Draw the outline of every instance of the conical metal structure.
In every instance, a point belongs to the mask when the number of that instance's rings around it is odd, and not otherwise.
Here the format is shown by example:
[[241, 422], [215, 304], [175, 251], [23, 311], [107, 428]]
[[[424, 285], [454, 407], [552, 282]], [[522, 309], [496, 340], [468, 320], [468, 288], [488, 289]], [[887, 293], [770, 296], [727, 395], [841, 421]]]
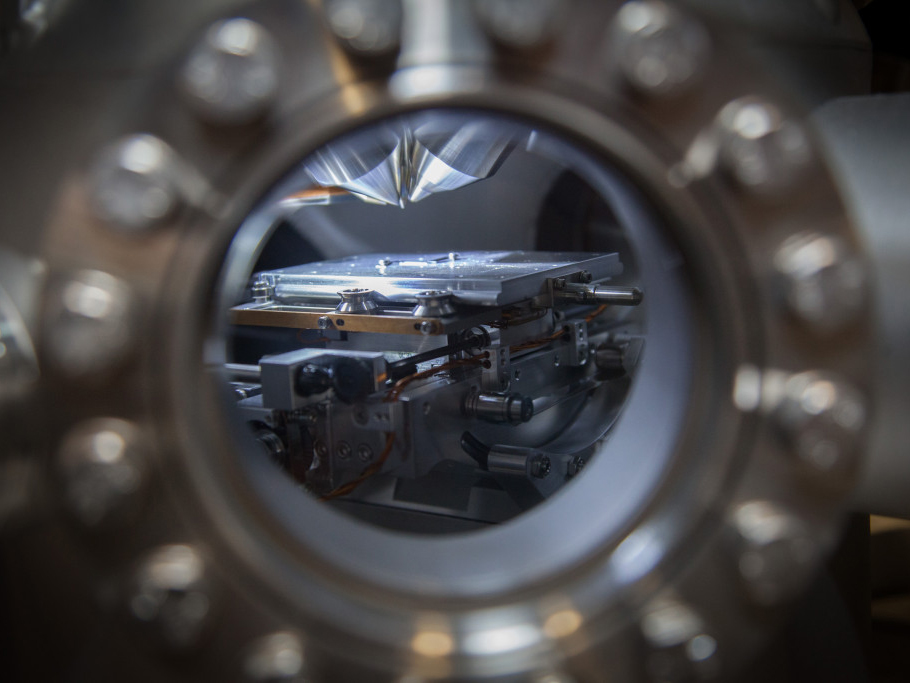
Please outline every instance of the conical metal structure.
[[407, 171], [409, 164], [409, 146], [407, 133], [390, 128], [372, 129], [355, 134], [321, 148], [306, 162], [305, 169], [314, 182], [324, 187], [340, 187], [363, 197], [383, 204], [404, 207], [407, 190]]

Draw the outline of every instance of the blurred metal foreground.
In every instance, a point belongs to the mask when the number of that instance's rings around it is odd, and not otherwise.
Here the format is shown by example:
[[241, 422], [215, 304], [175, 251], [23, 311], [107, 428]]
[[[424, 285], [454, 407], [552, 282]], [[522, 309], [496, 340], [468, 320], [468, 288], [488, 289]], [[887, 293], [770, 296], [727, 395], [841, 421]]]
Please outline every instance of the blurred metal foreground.
[[[860, 475], [869, 422], [883, 389], [901, 391], [877, 367], [868, 272], [875, 272], [874, 216], [853, 226], [803, 114], [833, 96], [862, 94], [866, 78], [865, 37], [849, 3], [772, 2], [749, 6], [723, 2], [467, 2], [82, 2], [54, 3], [31, 48], [23, 31], [0, 67], [3, 233], [0, 293], [3, 575], [14, 676], [22, 679], [404, 681], [444, 680], [557, 681], [731, 680], [753, 659], [789, 604], [811, 580]], [[698, 305], [696, 375], [684, 423], [648, 503], [609, 520], [599, 486], [620, 474], [599, 462], [570, 495], [489, 534], [431, 541], [356, 529], [313, 505], [307, 526], [293, 531], [270, 511], [250, 484], [202, 361], [215, 278], [237, 226], [278, 173], [346, 130], [408, 109], [487, 108], [557, 129], [613, 163], [659, 208], [688, 264]], [[858, 510], [874, 507], [877, 489], [866, 479]]]

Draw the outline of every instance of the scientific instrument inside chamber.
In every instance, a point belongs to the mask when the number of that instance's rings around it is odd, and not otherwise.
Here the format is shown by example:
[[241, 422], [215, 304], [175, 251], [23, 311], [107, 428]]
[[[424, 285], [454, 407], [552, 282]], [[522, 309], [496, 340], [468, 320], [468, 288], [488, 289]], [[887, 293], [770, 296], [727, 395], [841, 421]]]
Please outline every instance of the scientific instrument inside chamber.
[[323, 503], [379, 526], [424, 534], [463, 531], [507, 521], [555, 494], [601, 454], [629, 392], [644, 347], [646, 295], [626, 233], [606, 201], [563, 158], [564, 141], [525, 124], [491, 115], [465, 112], [427, 112], [383, 122], [342, 137], [311, 154], [273, 189], [239, 232], [232, 251], [244, 253], [246, 286], [229, 308], [224, 374], [235, 396], [234, 419], [247, 424], [261, 449], [255, 456], [269, 458], [310, 495]]

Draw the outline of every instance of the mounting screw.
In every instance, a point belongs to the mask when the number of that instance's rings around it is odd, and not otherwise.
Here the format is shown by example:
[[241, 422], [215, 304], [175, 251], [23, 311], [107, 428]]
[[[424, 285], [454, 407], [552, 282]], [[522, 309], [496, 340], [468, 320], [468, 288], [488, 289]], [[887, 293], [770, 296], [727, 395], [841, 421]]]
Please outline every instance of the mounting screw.
[[45, 323], [44, 345], [53, 362], [63, 370], [72, 375], [86, 375], [107, 369], [117, 364], [124, 356], [135, 336], [134, 301], [129, 288], [125, 282], [107, 273], [93, 270], [76, 272], [71, 278], [55, 284], [50, 288]]
[[317, 321], [317, 325], [320, 330], [326, 330], [331, 328], [332, 324], [331, 318], [327, 315], [323, 315], [318, 317]]
[[181, 198], [182, 173], [176, 152], [165, 142], [151, 134], [137, 134], [122, 139], [102, 150], [97, 157], [90, 172], [92, 202], [98, 215], [115, 227], [127, 232], [140, 232], [148, 229], [167, 218], [175, 209]]
[[436, 329], [436, 324], [430, 321], [424, 321], [420, 323], [419, 328], [420, 333], [424, 335], [431, 335]]
[[817, 470], [825, 472], [850, 472], [855, 465], [859, 455], [862, 434], [866, 421], [866, 411], [864, 397], [859, 392], [838, 376], [830, 372], [808, 371], [791, 376], [785, 381], [782, 397], [774, 412], [779, 428], [789, 444], [791, 452], [801, 461]]
[[547, 477], [551, 470], [551, 461], [549, 457], [545, 455], [539, 455], [541, 456], [536, 456], [531, 464], [531, 473], [533, 477], [542, 479]]
[[357, 453], [359, 458], [362, 462], [368, 462], [372, 460], [373, 456], [373, 449], [369, 445], [365, 444], [360, 444], [357, 449]]
[[402, 17], [401, 0], [326, 0], [324, 4], [329, 25], [333, 33], [346, 49], [355, 54], [366, 56], [376, 56], [392, 54], [398, 50], [400, 45]]
[[474, 12], [487, 34], [496, 42], [506, 47], [517, 49], [530, 49], [541, 46], [551, 41], [557, 30], [562, 14], [561, 2], [557, 0], [475, 0], [473, 4]]
[[186, 545], [168, 545], [155, 550], [142, 562], [135, 574], [128, 598], [128, 610], [132, 617], [146, 627], [155, 638], [173, 649], [185, 649], [197, 643], [211, 609], [210, 587], [205, 577], [205, 565], [201, 556], [193, 547]]
[[202, 40], [189, 55], [180, 75], [180, 84], [189, 103], [201, 118], [212, 123], [224, 125], [239, 125], [249, 123], [261, 116], [275, 102], [279, 84], [277, 47], [268, 32], [259, 24], [243, 17], [216, 22], [206, 33]]
[[320, 439], [315, 442], [314, 447], [314, 451], [316, 455], [320, 458], [325, 458], [329, 453], [328, 447], [324, 441]]
[[758, 603], [768, 605], [796, 596], [811, 576], [819, 551], [819, 547], [806, 525], [798, 518], [769, 501], [757, 500], [742, 504], [734, 510], [733, 521], [739, 540], [738, 569], [752, 598]]
[[593, 275], [589, 272], [584, 270], [579, 272], [578, 276], [579, 282], [584, 283], [589, 283], [593, 281]]
[[831, 332], [857, 319], [864, 308], [866, 285], [865, 268], [860, 260], [840, 237], [812, 233], [802, 233], [788, 238], [774, 256], [774, 266], [782, 282], [782, 293], [788, 309], [803, 322], [822, 332]]
[[258, 639], [251, 644], [246, 650], [243, 667], [246, 674], [250, 680], [272, 683], [287, 680], [299, 681], [304, 667], [304, 653], [302, 644], [298, 636], [289, 632], [277, 632]]
[[774, 195], [791, 188], [807, 166], [812, 157], [810, 143], [802, 125], [785, 118], [777, 106], [763, 101], [756, 97], [746, 97], [730, 103], [721, 110], [718, 119], [722, 132], [720, 159], [733, 177], [742, 187], [763, 195]]
[[63, 500], [68, 510], [84, 525], [92, 527], [111, 522], [127, 513], [136, 500], [145, 479], [145, 471], [140, 446], [142, 442], [135, 427], [127, 421], [110, 418], [102, 418], [80, 424], [66, 435], [57, 454], [57, 467], [63, 486]]
[[575, 456], [569, 463], [567, 469], [567, 474], [570, 478], [578, 475], [584, 468], [586, 464], [586, 460], [580, 456]]
[[615, 25], [618, 31], [619, 64], [628, 83], [639, 92], [654, 95], [666, 95], [678, 93], [695, 83], [703, 72], [710, 50], [710, 41], [707, 32], [700, 22], [682, 15], [677, 9], [659, 0], [634, 0], [622, 6], [617, 15]]
[[341, 441], [336, 444], [336, 451], [340, 459], [345, 460], [349, 459], [352, 454], [352, 447], [347, 441]]

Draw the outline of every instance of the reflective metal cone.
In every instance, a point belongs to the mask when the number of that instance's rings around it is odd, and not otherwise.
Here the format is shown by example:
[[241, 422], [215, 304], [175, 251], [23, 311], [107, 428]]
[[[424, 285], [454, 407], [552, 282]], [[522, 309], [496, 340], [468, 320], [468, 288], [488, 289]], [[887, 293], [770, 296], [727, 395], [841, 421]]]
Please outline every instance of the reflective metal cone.
[[402, 181], [406, 171], [408, 152], [408, 141], [406, 135], [387, 128], [379, 131], [371, 130], [359, 133], [327, 146], [318, 151], [306, 162], [305, 169], [315, 182], [325, 187], [337, 186], [348, 190], [366, 199], [376, 201], [387, 205], [404, 206], [404, 189], [407, 183]]
[[452, 132], [445, 119], [428, 120], [414, 130], [411, 157], [408, 199], [413, 202], [419, 201], [434, 193], [457, 189], [493, 175], [509, 155], [515, 144], [513, 136], [507, 129], [495, 122], [480, 121], [461, 126]]

